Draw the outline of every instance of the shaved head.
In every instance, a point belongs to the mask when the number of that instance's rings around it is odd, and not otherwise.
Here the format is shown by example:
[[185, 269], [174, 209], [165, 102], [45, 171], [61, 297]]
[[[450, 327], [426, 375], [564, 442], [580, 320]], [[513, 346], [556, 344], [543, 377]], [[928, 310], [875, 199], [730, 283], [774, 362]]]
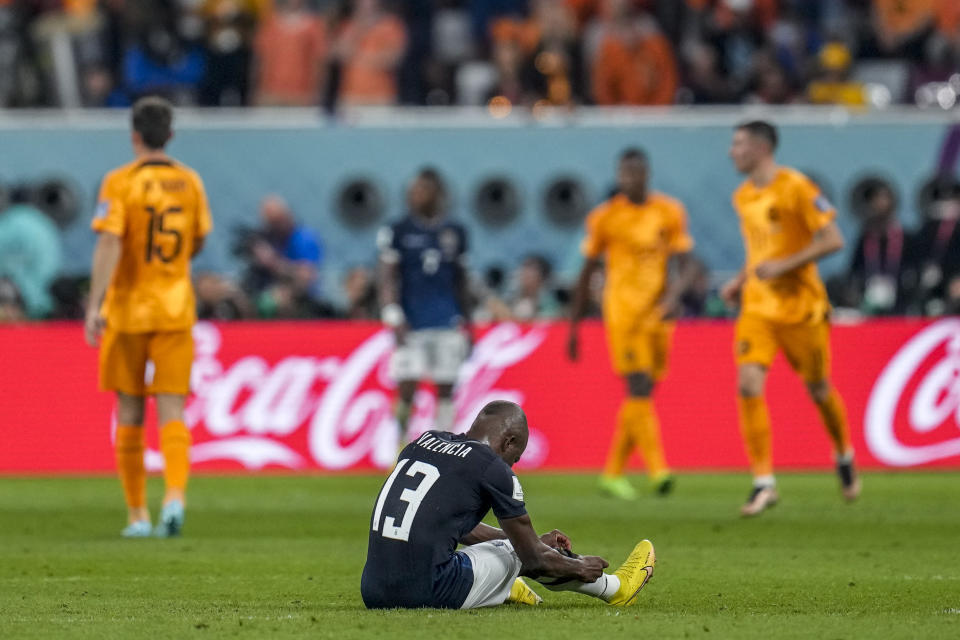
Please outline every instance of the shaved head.
[[486, 443], [493, 449], [495, 453], [511, 466], [518, 461], [526, 448], [529, 434], [526, 416], [521, 407], [513, 402], [505, 401], [492, 401], [483, 407], [466, 435], [471, 439]]

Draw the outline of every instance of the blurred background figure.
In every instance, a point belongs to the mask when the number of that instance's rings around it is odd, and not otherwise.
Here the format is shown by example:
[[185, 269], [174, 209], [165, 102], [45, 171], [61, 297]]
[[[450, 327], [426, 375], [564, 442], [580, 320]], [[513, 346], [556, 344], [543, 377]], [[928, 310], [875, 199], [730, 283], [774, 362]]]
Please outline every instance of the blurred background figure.
[[530, 255], [525, 257], [513, 276], [515, 290], [508, 302], [510, 315], [516, 321], [528, 321], [540, 318], [556, 318], [562, 316], [562, 310], [551, 285], [552, 266], [546, 258], [540, 255]]
[[948, 312], [955, 313], [960, 299], [960, 230], [960, 183], [954, 177], [944, 177], [935, 185], [931, 203], [925, 212], [923, 224], [915, 236], [912, 252], [916, 259], [919, 281], [914, 291], [915, 295], [910, 304], [913, 312], [932, 316], [941, 315]]
[[201, 90], [200, 103], [205, 106], [242, 106], [248, 103], [249, 85], [255, 26], [258, 18], [258, 7], [255, 0], [207, 0], [204, 10], [206, 25], [206, 44], [207, 60], [206, 71]]
[[808, 88], [808, 97], [810, 102], [814, 104], [837, 104], [855, 107], [866, 106], [867, 98], [863, 84], [855, 81], [851, 78], [852, 64], [852, 57], [850, 51], [844, 43], [834, 41], [826, 44], [820, 51], [817, 57], [819, 72]]
[[32, 205], [16, 204], [0, 213], [0, 277], [5, 278], [12, 284], [28, 316], [32, 318], [44, 318], [53, 311], [53, 299], [50, 293], [50, 287], [59, 274], [63, 256], [62, 242], [60, 232], [50, 218]]
[[254, 317], [254, 313], [248, 300], [236, 283], [218, 274], [210, 272], [200, 272], [195, 278], [194, 287], [197, 300], [197, 314], [199, 319], [220, 321], [239, 320]]
[[256, 59], [255, 68], [255, 103], [264, 106], [305, 106], [319, 104], [325, 80], [329, 44], [326, 26], [323, 20], [308, 7], [307, 0], [279, 0], [273, 13], [264, 18], [256, 35], [255, 44]]
[[655, 20], [648, 14], [636, 11], [629, 0], [605, 0], [603, 32], [592, 65], [592, 75], [593, 99], [597, 105], [665, 105], [673, 103], [678, 83], [677, 65], [670, 43], [660, 30]]
[[393, 14], [385, 11], [380, 0], [354, 0], [349, 18], [340, 26], [333, 45], [332, 54], [340, 66], [339, 103], [344, 106], [359, 105], [387, 105], [396, 104], [398, 100], [398, 69], [407, 46], [407, 36], [404, 24]]
[[21, 296], [15, 284], [8, 278], [4, 277], [0, 277], [0, 324], [24, 322], [27, 318], [25, 307]]
[[872, 315], [883, 315], [905, 312], [907, 293], [916, 282], [916, 273], [911, 264], [908, 240], [898, 218], [897, 198], [891, 186], [880, 179], [865, 186], [863, 197], [863, 209], [861, 215], [861, 230], [854, 249], [847, 278], [847, 290], [844, 302], [848, 306], [861, 309], [865, 313]]
[[301, 285], [319, 289], [320, 282], [319, 271], [323, 257], [323, 248], [319, 238], [314, 232], [297, 222], [289, 206], [281, 196], [270, 194], [262, 200], [260, 208], [261, 226], [255, 230], [248, 230], [243, 241], [244, 256], [248, 263], [243, 285], [245, 290], [255, 294], [281, 282], [292, 282], [295, 278]]
[[375, 320], [379, 318], [379, 308], [376, 285], [373, 270], [365, 265], [358, 265], [349, 269], [344, 278], [343, 287], [346, 299], [346, 307], [343, 313], [343, 317], [350, 320]]

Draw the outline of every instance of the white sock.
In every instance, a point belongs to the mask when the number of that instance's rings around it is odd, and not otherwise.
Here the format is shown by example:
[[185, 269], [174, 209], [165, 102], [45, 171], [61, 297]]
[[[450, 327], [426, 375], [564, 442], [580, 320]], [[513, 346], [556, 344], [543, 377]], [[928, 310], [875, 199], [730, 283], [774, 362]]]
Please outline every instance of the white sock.
[[592, 583], [585, 583], [577, 581], [571, 581], [556, 585], [543, 584], [548, 589], [554, 591], [571, 591], [598, 598], [607, 601], [620, 589], [620, 580], [616, 575], [610, 574], [602, 574], [598, 580]]
[[452, 399], [441, 398], [437, 401], [435, 415], [436, 428], [447, 432], [453, 428], [455, 419], [455, 408]]
[[836, 454], [836, 462], [839, 464], [849, 464], [853, 462], [854, 457], [854, 453], [853, 449], [850, 449], [842, 454]]
[[771, 474], [772, 475], [755, 476], [753, 483], [754, 487], [759, 488], [774, 488], [776, 484], [775, 477]]

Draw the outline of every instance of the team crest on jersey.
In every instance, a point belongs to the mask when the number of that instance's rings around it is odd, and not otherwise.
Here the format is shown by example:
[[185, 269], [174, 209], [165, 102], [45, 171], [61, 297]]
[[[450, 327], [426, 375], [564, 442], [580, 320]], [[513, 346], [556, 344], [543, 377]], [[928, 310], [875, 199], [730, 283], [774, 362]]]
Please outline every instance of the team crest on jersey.
[[94, 217], [96, 219], [101, 219], [106, 217], [109, 211], [110, 207], [110, 202], [107, 200], [103, 200], [98, 203], [95, 210]]
[[814, 201], [815, 207], [821, 212], [826, 212], [830, 211], [834, 208], [832, 204], [823, 194], [819, 194]]
[[459, 244], [459, 239], [455, 230], [451, 229], [445, 229], [440, 233], [438, 241], [441, 249], [444, 254], [449, 257], [456, 255]]
[[518, 478], [515, 476], [513, 476], [513, 499], [520, 502], [524, 502], [524, 493]]

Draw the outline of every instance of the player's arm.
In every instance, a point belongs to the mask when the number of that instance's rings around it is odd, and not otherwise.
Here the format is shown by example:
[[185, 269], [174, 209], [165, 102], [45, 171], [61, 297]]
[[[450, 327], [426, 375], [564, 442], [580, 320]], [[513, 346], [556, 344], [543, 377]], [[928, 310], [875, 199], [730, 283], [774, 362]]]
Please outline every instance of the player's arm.
[[670, 258], [668, 264], [668, 278], [666, 288], [660, 302], [660, 307], [664, 319], [671, 319], [679, 316], [682, 296], [690, 289], [698, 275], [697, 265], [692, 256], [691, 252], [675, 253]]
[[601, 268], [602, 263], [599, 257], [587, 257], [584, 262], [574, 287], [570, 312], [570, 333], [568, 341], [568, 357], [573, 361], [577, 361], [579, 354], [579, 336], [578, 331], [579, 323], [587, 313], [591, 282], [595, 273]]
[[[471, 532], [461, 538], [460, 543], [467, 546], [495, 540], [506, 540], [508, 536], [500, 529], [480, 522]], [[562, 532], [556, 529], [548, 533], [540, 536], [540, 540], [545, 544], [555, 549], [558, 547], [569, 551], [571, 548], [571, 542], [568, 536]]]
[[406, 318], [400, 302], [400, 272], [399, 263], [400, 257], [396, 242], [394, 229], [390, 227], [383, 227], [378, 234], [377, 241], [379, 252], [377, 271], [377, 287], [381, 312], [381, 318], [384, 324], [393, 329], [396, 334], [398, 343], [402, 340], [406, 325]]
[[534, 578], [541, 577], [570, 578], [589, 583], [595, 582], [602, 574], [603, 570], [609, 565], [603, 558], [592, 556], [569, 557], [561, 553], [545, 542], [535, 533], [528, 513], [517, 517], [499, 520], [504, 534], [509, 539], [522, 563], [521, 575]]
[[720, 297], [728, 306], [732, 307], [737, 304], [742, 288], [746, 281], [747, 274], [745, 266], [735, 276], [724, 284], [720, 291]]
[[831, 221], [814, 232], [811, 242], [797, 252], [779, 259], [766, 261], [757, 265], [755, 272], [757, 277], [762, 280], [766, 280], [776, 278], [812, 262], [816, 262], [826, 256], [842, 250], [844, 246], [844, 239], [842, 233], [836, 223]]
[[90, 346], [97, 346], [104, 326], [104, 320], [100, 314], [100, 308], [108, 286], [112, 279], [121, 255], [122, 247], [122, 240], [120, 236], [108, 231], [104, 231], [99, 234], [92, 261], [90, 290], [85, 319], [85, 338]]
[[193, 258], [199, 254], [203, 249], [205, 245], [206, 237], [196, 237], [193, 243], [193, 247], [191, 253], [191, 258]]

